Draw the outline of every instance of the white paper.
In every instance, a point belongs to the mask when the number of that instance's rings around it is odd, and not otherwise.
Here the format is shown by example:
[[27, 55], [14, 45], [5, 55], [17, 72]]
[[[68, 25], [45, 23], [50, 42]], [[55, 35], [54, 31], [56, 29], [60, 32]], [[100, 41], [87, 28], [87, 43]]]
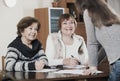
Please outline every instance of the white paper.
[[56, 72], [53, 73], [58, 73], [71, 74], [83, 74], [83, 70], [60, 70]]
[[73, 68], [78, 69], [85, 69], [87, 67], [83, 65], [79, 65], [75, 66], [74, 67], [72, 66], [62, 66], [65, 68], [70, 68], [73, 69], [71, 68], [75, 69]]
[[96, 73], [104, 73], [101, 71], [96, 71]]
[[[53, 73], [58, 73], [71, 74], [79, 74], [83, 75], [84, 73], [83, 74], [84, 70], [74, 69], [76, 70], [60, 70]], [[101, 71], [96, 71], [96, 73], [104, 73]]]
[[32, 70], [27, 72], [51, 72], [59, 70], [57, 69], [43, 69], [41, 70]]

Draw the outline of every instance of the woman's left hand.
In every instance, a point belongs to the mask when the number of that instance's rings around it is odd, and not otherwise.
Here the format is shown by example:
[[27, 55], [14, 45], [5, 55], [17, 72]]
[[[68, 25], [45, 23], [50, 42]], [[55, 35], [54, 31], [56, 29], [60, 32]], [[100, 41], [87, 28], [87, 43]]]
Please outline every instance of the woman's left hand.
[[83, 75], [93, 75], [95, 72], [96, 74], [97, 68], [96, 66], [90, 66], [89, 69], [87, 69], [85, 70]]

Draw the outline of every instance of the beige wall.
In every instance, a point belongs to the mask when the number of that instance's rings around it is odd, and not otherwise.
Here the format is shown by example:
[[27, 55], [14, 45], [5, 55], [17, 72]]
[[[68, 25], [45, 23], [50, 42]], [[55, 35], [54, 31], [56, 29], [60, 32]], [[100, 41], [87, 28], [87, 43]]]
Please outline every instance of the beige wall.
[[16, 25], [20, 19], [24, 17], [25, 16], [34, 16], [34, 9], [36, 8], [47, 7], [51, 7], [51, 4], [50, 4], [52, 0], [17, 0], [17, 4], [13, 7], [12, 8], [8, 8], [4, 3], [4, 0], [0, 0], [0, 71], [1, 69], [1, 56], [6, 54], [6, 50], [7, 46], [16, 36]]

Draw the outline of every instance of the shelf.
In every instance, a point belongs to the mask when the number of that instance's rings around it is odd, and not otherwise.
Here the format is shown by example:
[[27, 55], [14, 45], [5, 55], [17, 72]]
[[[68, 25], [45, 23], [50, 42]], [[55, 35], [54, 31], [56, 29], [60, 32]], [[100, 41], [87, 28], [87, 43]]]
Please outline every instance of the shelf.
[[77, 22], [78, 25], [84, 24], [84, 22]]
[[75, 4], [75, 0], [60, 0], [59, 3], [59, 7], [66, 8], [70, 9], [69, 10], [69, 12], [72, 16], [73, 14], [73, 18], [74, 16], [76, 20], [78, 22], [83, 22], [83, 18], [82, 14], [79, 14], [76, 8]]

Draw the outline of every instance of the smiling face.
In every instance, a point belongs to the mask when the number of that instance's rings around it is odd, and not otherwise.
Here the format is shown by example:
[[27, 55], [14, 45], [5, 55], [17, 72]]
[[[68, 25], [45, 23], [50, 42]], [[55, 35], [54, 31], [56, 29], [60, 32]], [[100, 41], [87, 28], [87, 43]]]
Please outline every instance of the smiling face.
[[75, 20], [74, 19], [70, 17], [69, 19], [65, 19], [65, 20], [61, 22], [61, 30], [62, 34], [71, 36], [75, 31], [75, 26], [76, 28], [75, 24]]
[[33, 24], [26, 28], [25, 28], [23, 32], [21, 32], [22, 38], [23, 39], [29, 42], [30, 42], [36, 39], [38, 30], [38, 24], [37, 23], [33, 23]]

